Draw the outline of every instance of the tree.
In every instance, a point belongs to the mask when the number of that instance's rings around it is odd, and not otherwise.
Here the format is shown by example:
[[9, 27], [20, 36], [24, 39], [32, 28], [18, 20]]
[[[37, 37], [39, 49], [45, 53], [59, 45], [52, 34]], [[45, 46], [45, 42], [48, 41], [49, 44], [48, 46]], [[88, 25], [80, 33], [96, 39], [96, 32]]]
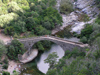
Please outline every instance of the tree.
[[10, 27], [6, 27], [4, 31], [5, 33], [5, 34], [9, 35], [13, 35], [14, 29], [12, 26], [8, 26]]
[[81, 37], [85, 36], [88, 40], [90, 36], [90, 35], [93, 31], [93, 29], [92, 25], [86, 24], [86, 26], [81, 32]]
[[10, 75], [10, 73], [8, 72], [3, 71], [2, 75]]
[[48, 75], [56, 75], [56, 69], [50, 69], [52, 70], [47, 70], [49, 71], [45, 74]]
[[32, 31], [35, 27], [35, 22], [33, 18], [32, 17], [28, 17], [26, 20], [26, 26], [27, 30]]
[[18, 54], [21, 54], [25, 51], [24, 48], [23, 44], [18, 41], [19, 40], [13, 39], [15, 40], [12, 40], [11, 44], [8, 48], [8, 53], [7, 54], [10, 59], [18, 60]]
[[3, 41], [1, 39], [0, 42], [0, 60], [2, 55], [7, 53], [7, 50], [5, 46]]
[[49, 63], [50, 68], [53, 69], [55, 64], [57, 63], [57, 59], [58, 57], [56, 52], [51, 53], [53, 54], [48, 54], [50, 55], [46, 58], [48, 59], [43, 60], [46, 62], [44, 63]]
[[8, 0], [2, 0], [3, 3], [8, 3], [10, 1]]
[[20, 73], [14, 70], [12, 75], [19, 75]]
[[62, 0], [60, 6], [60, 12], [66, 14], [67, 14], [73, 11], [73, 5], [70, 0]]
[[41, 26], [39, 26], [35, 28], [35, 34], [40, 35], [46, 35], [50, 34], [50, 31]]

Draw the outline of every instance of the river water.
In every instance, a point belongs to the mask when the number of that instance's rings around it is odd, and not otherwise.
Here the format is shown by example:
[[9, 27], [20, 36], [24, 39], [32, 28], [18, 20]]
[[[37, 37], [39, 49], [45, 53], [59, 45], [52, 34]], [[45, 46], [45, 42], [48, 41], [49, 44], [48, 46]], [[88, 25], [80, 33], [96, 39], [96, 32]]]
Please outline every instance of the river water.
[[48, 57], [48, 55], [54, 52], [56, 52], [59, 57], [58, 56], [58, 60], [62, 58], [63, 57], [65, 53], [63, 49], [58, 45], [54, 44], [55, 45], [52, 45], [51, 49], [49, 51], [45, 51], [41, 56], [39, 61], [37, 62], [37, 66], [38, 68], [41, 72], [46, 74], [46, 72], [47, 72], [49, 68], [49, 64], [45, 63], [44, 64], [44, 60]]
[[[53, 52], [56, 52], [58, 56], [57, 61], [59, 61], [59, 59], [60, 59], [64, 56], [65, 52], [64, 51], [59, 45], [55, 44], [54, 44], [50, 47], [52, 48], [48, 51], [44, 51], [44, 53], [42, 53], [39, 59], [37, 58], [31, 62], [28, 63], [23, 65], [22, 68], [23, 68], [20, 75], [43, 75], [46, 74], [49, 68], [49, 64], [45, 63], [44, 62], [44, 61], [48, 56], [50, 54]], [[44, 74], [42, 74], [42, 73], [43, 73]]]

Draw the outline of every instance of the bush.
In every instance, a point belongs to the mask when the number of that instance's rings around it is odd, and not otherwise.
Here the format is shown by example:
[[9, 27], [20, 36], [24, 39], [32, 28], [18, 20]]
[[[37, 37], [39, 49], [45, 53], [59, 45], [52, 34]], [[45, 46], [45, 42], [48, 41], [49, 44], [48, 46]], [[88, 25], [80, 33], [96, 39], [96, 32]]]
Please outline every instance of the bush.
[[10, 1], [8, 0], [2, 0], [3, 3], [8, 3]]
[[87, 43], [88, 41], [86, 37], [85, 36], [81, 38], [80, 41], [80, 42]]
[[16, 20], [18, 17], [18, 15], [14, 13], [8, 13], [10, 14], [2, 15], [0, 17], [0, 27], [4, 27], [3, 28], [7, 26], [12, 20]]
[[37, 49], [42, 51], [49, 50], [50, 49], [52, 44], [54, 43], [50, 41], [45, 41], [47, 40], [43, 41], [40, 41], [34, 44], [33, 48], [37, 48]]
[[8, 64], [8, 61], [6, 57], [3, 61], [5, 64]]
[[8, 26], [10, 27], [6, 27], [4, 31], [5, 33], [5, 34], [9, 35], [13, 35], [14, 29], [12, 26]]
[[93, 29], [92, 25], [86, 24], [85, 28], [81, 31], [81, 38], [83, 37], [87, 37], [85, 38], [89, 39], [90, 35], [93, 31]]
[[8, 68], [8, 64], [4, 64], [6, 65], [3, 65], [3, 69], [7, 69]]
[[10, 75], [10, 73], [8, 72], [3, 71], [2, 75]]
[[3, 41], [1, 39], [0, 42], [0, 61], [2, 56], [2, 55], [7, 53], [7, 50], [5, 46]]
[[67, 14], [73, 11], [73, 6], [70, 0], [62, 0], [61, 4], [60, 5], [60, 12], [66, 14]]
[[24, 45], [20, 42], [18, 40], [14, 39], [15, 40], [12, 40], [11, 44], [8, 48], [8, 53], [7, 54], [9, 58], [14, 60], [18, 60], [18, 54], [23, 54], [25, 50], [24, 49]]
[[10, 2], [8, 5], [8, 12], [11, 13], [11, 12], [18, 13], [22, 13], [23, 11], [18, 5], [16, 2]]

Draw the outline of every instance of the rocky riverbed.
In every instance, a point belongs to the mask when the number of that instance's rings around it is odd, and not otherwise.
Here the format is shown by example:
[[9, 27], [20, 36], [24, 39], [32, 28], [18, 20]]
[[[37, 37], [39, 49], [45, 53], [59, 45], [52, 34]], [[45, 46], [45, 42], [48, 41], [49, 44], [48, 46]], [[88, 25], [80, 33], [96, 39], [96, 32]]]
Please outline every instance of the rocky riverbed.
[[[61, 14], [63, 21], [62, 26], [58, 27], [53, 30], [52, 29], [52, 33], [53, 35], [58, 32], [62, 30], [69, 25], [72, 25], [71, 30], [71, 32], [75, 32], [79, 34], [80, 34], [81, 30], [83, 29], [85, 24], [89, 23], [93, 23], [95, 19], [95, 17], [99, 14], [99, 10], [96, 6], [95, 4], [95, 0], [77, 0], [76, 2], [73, 0], [72, 2], [75, 9], [74, 11], [67, 15], [63, 14]], [[80, 22], [79, 18], [80, 20], [80, 15], [83, 15], [81, 14], [85, 14], [89, 17], [89, 21], [85, 22], [81, 20]], [[57, 5], [56, 6], [59, 12], [60, 12], [59, 6], [60, 7], [61, 0], [57, 0]]]

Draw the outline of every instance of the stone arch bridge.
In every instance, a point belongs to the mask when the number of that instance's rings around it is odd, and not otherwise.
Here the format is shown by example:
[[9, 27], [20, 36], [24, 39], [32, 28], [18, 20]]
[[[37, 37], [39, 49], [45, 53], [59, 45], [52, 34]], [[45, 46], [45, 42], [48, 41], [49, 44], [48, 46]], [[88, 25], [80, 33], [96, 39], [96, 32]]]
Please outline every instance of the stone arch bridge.
[[22, 43], [24, 44], [25, 49], [30, 50], [31, 50], [32, 46], [37, 42], [43, 40], [48, 40], [53, 42], [61, 46], [64, 51], [68, 50], [72, 51], [74, 47], [75, 48], [76, 47], [80, 49], [81, 48], [88, 47], [88, 44], [84, 44], [80, 42], [76, 42], [65, 40], [61, 38], [53, 36], [45, 35], [46, 36], [35, 37], [31, 38], [19, 39], [18, 40]]

